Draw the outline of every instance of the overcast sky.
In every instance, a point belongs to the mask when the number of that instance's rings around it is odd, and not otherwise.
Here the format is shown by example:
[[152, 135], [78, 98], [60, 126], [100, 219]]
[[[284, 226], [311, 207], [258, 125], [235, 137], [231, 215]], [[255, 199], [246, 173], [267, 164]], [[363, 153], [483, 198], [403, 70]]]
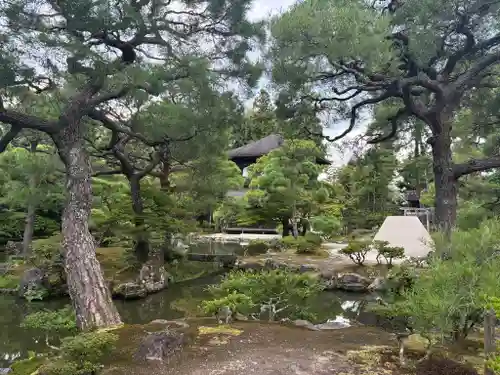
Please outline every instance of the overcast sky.
[[[279, 14], [287, 9], [299, 0], [254, 0], [254, 2], [249, 15], [252, 20], [259, 20], [269, 18], [270, 16]], [[352, 155], [351, 150], [343, 150], [341, 153], [335, 146], [329, 147], [330, 158], [335, 166], [346, 164]], [[339, 135], [347, 126], [347, 122], [340, 122], [330, 126], [330, 127], [324, 129], [324, 134], [331, 136]], [[363, 126], [353, 133], [351, 138], [360, 134], [365, 130]], [[261, 86], [264, 87], [269, 83], [265, 80], [261, 80]], [[251, 100], [249, 100], [249, 104], [251, 104]]]

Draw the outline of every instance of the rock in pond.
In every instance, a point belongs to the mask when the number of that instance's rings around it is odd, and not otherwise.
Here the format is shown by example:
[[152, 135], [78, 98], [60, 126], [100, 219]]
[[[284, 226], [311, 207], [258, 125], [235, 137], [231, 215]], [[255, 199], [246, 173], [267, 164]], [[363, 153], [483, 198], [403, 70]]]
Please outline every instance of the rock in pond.
[[11, 372], [11, 368], [0, 368], [0, 375], [5, 375], [10, 373]]
[[135, 282], [129, 282], [123, 283], [118, 285], [113, 291], [113, 295], [120, 298], [127, 299], [134, 299], [143, 298], [147, 296], [147, 292], [145, 288], [141, 285]]
[[136, 281], [122, 283], [113, 288], [113, 295], [116, 297], [126, 299], [134, 299], [143, 298], [148, 295], [162, 290], [167, 288], [172, 279], [170, 275], [166, 271], [162, 265], [148, 264], [144, 264], [139, 272], [139, 276]]
[[352, 292], [367, 292], [369, 287], [372, 282], [369, 278], [360, 275], [355, 273], [344, 273], [338, 275], [336, 281], [336, 288], [342, 290]]
[[142, 341], [135, 355], [135, 359], [141, 361], [167, 361], [172, 355], [181, 350], [185, 342], [185, 337], [184, 333], [167, 330], [166, 331], [158, 332], [150, 334]]
[[376, 277], [371, 284], [367, 287], [368, 291], [372, 292], [379, 292], [387, 290], [387, 280], [383, 277]]

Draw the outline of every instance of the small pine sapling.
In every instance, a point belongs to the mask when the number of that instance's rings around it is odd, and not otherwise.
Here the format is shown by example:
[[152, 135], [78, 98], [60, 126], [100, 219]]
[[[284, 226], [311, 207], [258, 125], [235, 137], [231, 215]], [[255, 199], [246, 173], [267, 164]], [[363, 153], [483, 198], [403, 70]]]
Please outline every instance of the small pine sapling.
[[370, 250], [370, 243], [367, 241], [350, 241], [348, 245], [344, 248], [339, 251], [341, 254], [346, 255], [356, 264], [362, 266], [366, 259], [366, 255]]

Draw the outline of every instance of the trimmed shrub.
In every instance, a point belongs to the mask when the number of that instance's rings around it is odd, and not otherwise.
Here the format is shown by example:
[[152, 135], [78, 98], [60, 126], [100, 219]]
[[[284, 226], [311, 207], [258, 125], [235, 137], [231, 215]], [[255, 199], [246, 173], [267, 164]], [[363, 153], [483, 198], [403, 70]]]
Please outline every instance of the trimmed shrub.
[[251, 240], [245, 250], [246, 254], [249, 255], [257, 255], [264, 254], [269, 250], [270, 246], [271, 245], [267, 242], [262, 240]]
[[366, 241], [350, 241], [348, 245], [344, 248], [338, 252], [349, 257], [355, 264], [359, 265], [363, 265], [366, 259], [366, 255], [370, 249], [370, 242]]

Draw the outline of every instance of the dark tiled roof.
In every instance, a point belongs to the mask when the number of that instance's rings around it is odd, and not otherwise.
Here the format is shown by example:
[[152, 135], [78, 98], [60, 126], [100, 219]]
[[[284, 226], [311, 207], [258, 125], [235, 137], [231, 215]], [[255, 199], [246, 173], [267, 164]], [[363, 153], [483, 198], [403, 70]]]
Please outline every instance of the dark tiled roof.
[[273, 150], [279, 148], [283, 143], [283, 137], [279, 135], [273, 134], [259, 140], [240, 147], [229, 151], [228, 155], [230, 159], [248, 157], [259, 157], [267, 154]]
[[[272, 134], [268, 136], [259, 140], [237, 148], [230, 150], [228, 153], [229, 158], [232, 160], [239, 158], [258, 158], [269, 153], [269, 152], [282, 146], [284, 142], [282, 135]], [[322, 157], [317, 159], [318, 164], [323, 164], [328, 165], [332, 163]]]

